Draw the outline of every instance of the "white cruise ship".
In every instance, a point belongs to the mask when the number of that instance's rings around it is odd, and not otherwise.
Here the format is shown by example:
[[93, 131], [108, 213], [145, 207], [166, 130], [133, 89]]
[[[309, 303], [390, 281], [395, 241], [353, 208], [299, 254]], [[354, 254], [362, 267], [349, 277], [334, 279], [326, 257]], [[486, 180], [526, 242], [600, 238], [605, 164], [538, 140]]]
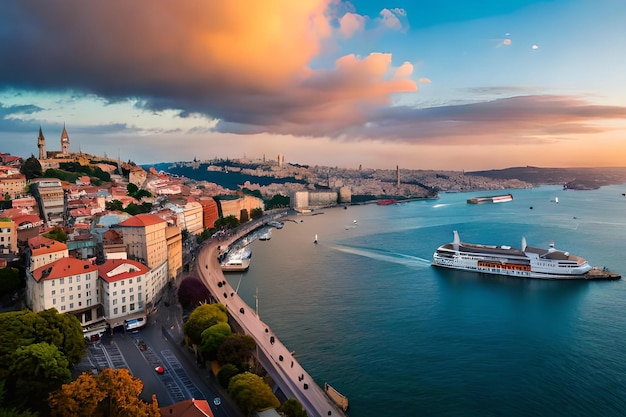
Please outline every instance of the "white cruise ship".
[[490, 274], [527, 278], [552, 279], [584, 279], [593, 278], [587, 275], [593, 268], [585, 259], [557, 249], [552, 245], [547, 249], [534, 248], [526, 245], [525, 238], [522, 238], [522, 249], [505, 246], [494, 246], [461, 242], [457, 231], [454, 231], [454, 238], [453, 242], [442, 245], [434, 252], [432, 265], [440, 267]]

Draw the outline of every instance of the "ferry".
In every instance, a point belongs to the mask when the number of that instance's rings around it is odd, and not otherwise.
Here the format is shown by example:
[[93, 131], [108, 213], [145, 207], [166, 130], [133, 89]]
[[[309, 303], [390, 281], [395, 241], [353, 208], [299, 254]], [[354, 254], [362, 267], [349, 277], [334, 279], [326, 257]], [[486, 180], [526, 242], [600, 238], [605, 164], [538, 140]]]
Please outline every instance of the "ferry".
[[503, 195], [490, 196], [480, 197], [476, 197], [468, 199], [467, 202], [469, 204], [473, 204], [496, 203], [500, 203], [513, 201], [513, 194], [505, 194]]
[[433, 255], [432, 266], [489, 274], [525, 278], [548, 279], [620, 279], [619, 275], [597, 267], [592, 267], [584, 258], [572, 255], [568, 252], [555, 249], [552, 243], [548, 249], [535, 248], [527, 246], [523, 237], [521, 249], [505, 246], [494, 246], [461, 242], [458, 232], [454, 231], [454, 241], [440, 246]]

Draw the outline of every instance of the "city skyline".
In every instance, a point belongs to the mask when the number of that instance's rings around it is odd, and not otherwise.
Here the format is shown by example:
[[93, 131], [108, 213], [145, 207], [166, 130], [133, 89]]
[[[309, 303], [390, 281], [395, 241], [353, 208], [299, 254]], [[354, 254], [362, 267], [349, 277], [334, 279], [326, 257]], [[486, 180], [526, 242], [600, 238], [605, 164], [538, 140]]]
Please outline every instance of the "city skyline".
[[85, 3], [78, 0], [51, 3], [30, 0], [0, 4], [0, 51], [10, 65], [0, 66], [0, 142], [5, 152], [23, 156], [36, 155], [39, 127], [43, 130], [48, 150], [61, 150], [59, 139], [65, 125], [70, 136], [70, 151], [112, 156], [142, 164], [199, 159], [285, 156], [286, 162], [325, 166], [454, 170], [496, 169], [529, 165], [547, 167], [624, 166], [626, 121], [626, 64], [622, 53], [626, 48], [626, 4], [618, 0], [544, 0], [484, 1], [477, 5], [457, 0], [433, 2], [400, 0], [394, 2], [321, 0], [256, 2], [239, 0], [230, 2], [155, 1]]

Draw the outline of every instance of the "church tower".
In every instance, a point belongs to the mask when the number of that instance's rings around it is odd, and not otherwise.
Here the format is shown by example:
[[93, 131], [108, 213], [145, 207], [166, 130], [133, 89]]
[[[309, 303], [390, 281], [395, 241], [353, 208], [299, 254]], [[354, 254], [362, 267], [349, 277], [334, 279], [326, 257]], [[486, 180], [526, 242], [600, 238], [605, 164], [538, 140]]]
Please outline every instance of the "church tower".
[[45, 139], [43, 134], [42, 131], [41, 127], [40, 127], [37, 145], [39, 150], [39, 160], [47, 159], [46, 158]]
[[69, 137], [64, 124], [64, 127], [61, 136], [61, 154], [64, 155], [68, 155], [69, 153]]

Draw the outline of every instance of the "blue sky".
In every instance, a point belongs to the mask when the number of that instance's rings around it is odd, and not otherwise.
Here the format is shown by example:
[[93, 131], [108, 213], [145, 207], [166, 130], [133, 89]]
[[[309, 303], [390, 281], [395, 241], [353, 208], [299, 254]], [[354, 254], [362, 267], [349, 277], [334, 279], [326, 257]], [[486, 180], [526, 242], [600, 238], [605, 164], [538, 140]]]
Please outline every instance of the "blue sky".
[[123, 0], [93, 3], [76, 0], [53, 2], [29, 0], [0, 3], [0, 48], [5, 64], [0, 67], [0, 151], [27, 157], [37, 153], [36, 140], [41, 126], [49, 150], [57, 150], [64, 123], [70, 136], [70, 149], [145, 163], [212, 158], [254, 158], [284, 156], [286, 161], [304, 164], [352, 167], [469, 170], [531, 165], [549, 167], [594, 166], [623, 166], [626, 154], [626, 57], [626, 2], [620, 0], [388, 1], [287, 0], [222, 2]]

